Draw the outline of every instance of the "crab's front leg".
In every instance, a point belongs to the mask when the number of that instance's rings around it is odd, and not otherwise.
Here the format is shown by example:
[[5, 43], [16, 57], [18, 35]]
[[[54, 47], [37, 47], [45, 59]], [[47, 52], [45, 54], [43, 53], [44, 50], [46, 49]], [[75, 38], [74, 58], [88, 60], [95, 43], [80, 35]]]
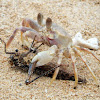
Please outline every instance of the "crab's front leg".
[[57, 66], [58, 66], [55, 71], [52, 79], [50, 83], [50, 86], [56, 78], [59, 72], [60, 68], [59, 66], [60, 66], [62, 61], [63, 55], [64, 50], [62, 49], [59, 54], [58, 63], [57, 61]]
[[[76, 66], [75, 61], [75, 57], [74, 59], [73, 54], [71, 50], [69, 51], [71, 51], [70, 54], [71, 58], [74, 71], [75, 82], [74, 89], [76, 89], [78, 82], [78, 75]], [[74, 55], [75, 55], [75, 54], [74, 53]]]
[[55, 45], [53, 45], [53, 46], [48, 49], [50, 50], [44, 51], [43, 51], [37, 54], [32, 60], [29, 66], [28, 75], [28, 77], [26, 81], [25, 80], [26, 85], [30, 84], [31, 83], [30, 79], [33, 72], [35, 68], [36, 67], [44, 65], [50, 62], [50, 60], [51, 62], [54, 57], [54, 55], [57, 50], [57, 46]]
[[19, 30], [20, 31], [24, 33], [25, 34], [21, 34], [23, 35], [21, 39], [22, 41], [22, 45], [26, 45], [28, 48], [30, 45], [30, 44], [27, 38], [29, 38], [34, 39], [35, 35], [37, 37], [35, 38], [38, 42], [39, 40], [40, 42], [41, 36], [36, 30], [26, 27], [18, 27], [20, 28], [16, 28], [11, 36], [8, 41], [6, 46], [9, 47], [9, 46], [13, 40]]

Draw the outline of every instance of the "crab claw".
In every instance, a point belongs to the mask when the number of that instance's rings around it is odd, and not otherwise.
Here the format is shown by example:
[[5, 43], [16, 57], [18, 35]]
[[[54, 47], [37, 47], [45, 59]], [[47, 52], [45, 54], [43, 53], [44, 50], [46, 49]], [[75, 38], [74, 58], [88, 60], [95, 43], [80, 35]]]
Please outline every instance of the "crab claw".
[[30, 84], [30, 79], [33, 72], [35, 68], [37, 61], [33, 62], [35, 63], [30, 63], [29, 66], [28, 75], [28, 79], [25, 81], [26, 85]]
[[28, 78], [25, 83], [28, 84], [32, 83], [31, 82], [30, 79], [33, 72], [35, 68], [36, 67], [44, 65], [48, 63], [54, 58], [54, 54], [55, 54], [57, 50], [57, 46], [55, 45], [54, 45], [51, 47], [46, 51], [39, 52], [32, 60], [30, 64], [29, 63], [28, 77]]

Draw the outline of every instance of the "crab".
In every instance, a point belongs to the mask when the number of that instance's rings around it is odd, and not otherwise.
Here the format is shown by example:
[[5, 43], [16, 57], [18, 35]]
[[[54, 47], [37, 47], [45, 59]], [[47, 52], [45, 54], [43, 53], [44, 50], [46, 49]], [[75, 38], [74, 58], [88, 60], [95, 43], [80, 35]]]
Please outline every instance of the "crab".
[[[47, 18], [46, 22], [44, 24], [43, 19], [43, 15], [39, 13], [37, 19], [37, 23], [34, 23], [36, 22], [29, 19], [24, 19], [22, 23], [23, 26], [16, 29], [15, 30], [13, 34], [10, 38], [7, 43], [7, 47], [9, 46], [11, 42], [14, 38], [17, 31], [18, 30], [22, 31], [21, 32], [21, 37], [22, 43], [25, 43], [29, 48], [29, 43], [28, 38], [32, 38], [36, 37], [35, 41], [38, 43], [39, 42], [41, 42], [49, 46], [50, 48], [50, 50], [44, 51], [41, 52], [36, 55], [32, 60], [32, 61], [29, 66], [29, 75], [27, 81], [26, 79], [26, 84], [30, 83], [30, 78], [32, 73], [34, 69], [34, 68], [47, 63], [51, 61], [56, 53], [57, 50], [59, 52], [58, 57], [57, 66], [58, 66], [55, 71], [52, 79], [50, 85], [55, 80], [59, 72], [60, 67], [59, 66], [61, 65], [63, 57], [64, 55], [67, 58], [71, 58], [74, 71], [75, 83], [74, 88], [76, 88], [78, 83], [78, 76], [77, 69], [75, 63], [77, 55], [80, 58], [90, 72], [95, 81], [97, 85], [99, 84], [97, 79], [95, 75], [92, 70], [86, 62], [85, 60], [80, 53], [82, 51], [91, 54], [93, 56], [100, 62], [100, 60], [87, 48], [92, 49], [98, 50], [97, 49], [99, 48], [98, 44], [97, 39], [91, 39], [88, 41], [84, 41], [86, 40], [82, 39], [82, 36], [78, 34], [78, 36], [75, 36], [77, 37], [72, 39], [72, 38], [63, 28], [58, 25], [54, 23], [53, 23], [51, 18]], [[91, 40], [95, 41], [95, 43], [91, 42]], [[46, 58], [47, 56], [47, 59], [43, 59]], [[80, 41], [81, 40], [83, 41]], [[51, 52], [53, 53], [50, 53]]]
[[[13, 52], [9, 52], [5, 49], [8, 49], [6, 48], [6, 44], [0, 37], [1, 42], [4, 43], [4, 52], [9, 55], [11, 56], [9, 57], [8, 61], [11, 66], [11, 68], [17, 68], [22, 70], [26, 72], [29, 68], [29, 65], [28, 65], [30, 61], [29, 58], [27, 62], [24, 58], [25, 57], [27, 57], [30, 53], [32, 54], [37, 52], [37, 50], [42, 44], [35, 48], [35, 49], [33, 48], [34, 42], [33, 44], [34, 40], [32, 43], [29, 50], [27, 51], [29, 52], [22, 52], [22, 53], [17, 49]], [[33, 82], [39, 78], [43, 76], [52, 77], [54, 71], [58, 66], [57, 67], [55, 63], [51, 63], [51, 62], [49, 63], [39, 67], [33, 68], [35, 69], [34, 72], [35, 74], [39, 75], [39, 76], [32, 80], [25, 84], [27, 84], [27, 85]], [[57, 79], [68, 80], [72, 80], [72, 81], [76, 80], [74, 78], [74, 74], [67, 70], [65, 70], [64, 65], [61, 65], [60, 68], [59, 75], [58, 73]], [[78, 78], [78, 82], [81, 83], [85, 83], [87, 82], [86, 79], [79, 76]], [[27, 72], [30, 73], [29, 71], [31, 71], [33, 74], [32, 70], [30, 70]], [[50, 49], [49, 50], [50, 52]]]

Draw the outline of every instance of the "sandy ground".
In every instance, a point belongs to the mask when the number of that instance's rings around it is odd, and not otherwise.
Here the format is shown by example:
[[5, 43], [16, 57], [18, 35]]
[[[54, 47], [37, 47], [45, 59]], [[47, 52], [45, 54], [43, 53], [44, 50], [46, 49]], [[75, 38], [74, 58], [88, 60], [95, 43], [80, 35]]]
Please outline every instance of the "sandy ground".
[[[27, 17], [28, 18], [36, 19], [37, 14], [40, 12], [44, 15], [44, 18], [51, 17], [53, 21], [57, 23], [63, 27], [72, 37], [78, 32], [81, 32], [84, 38], [87, 39], [93, 37], [99, 38], [98, 39], [100, 43], [100, 0], [0, 0], [0, 38], [1, 38], [7, 42], [7, 41], [11, 35], [15, 28], [21, 26], [22, 19]], [[9, 56], [4, 53], [4, 46], [0, 41], [0, 99], [3, 100], [100, 100], [100, 88], [97, 87], [96, 84], [91, 75], [83, 63], [78, 59], [77, 64], [79, 74], [86, 78], [88, 82], [86, 83], [88, 84], [78, 84], [78, 88], [77, 89], [73, 89], [74, 83], [73, 81], [63, 80], [58, 80], [54, 81], [52, 85], [48, 88], [49, 81], [50, 83], [51, 78], [46, 77], [42, 77], [31, 84], [27, 86], [26, 86], [24, 82], [27, 77], [27, 73], [25, 73], [19, 70], [15, 70], [11, 68], [11, 65], [9, 65], [7, 59]], [[95, 58], [90, 55], [86, 55], [83, 57], [86, 57], [88, 63], [91, 67], [98, 79], [98, 80], [100, 84], [100, 64]], [[20, 33], [19, 35], [18, 33], [11, 45], [8, 49], [8, 51], [12, 51], [16, 49], [16, 48], [21, 49]], [[93, 51], [97, 56], [100, 60], [100, 49], [96, 51]], [[33, 74], [33, 78], [37, 77]]]

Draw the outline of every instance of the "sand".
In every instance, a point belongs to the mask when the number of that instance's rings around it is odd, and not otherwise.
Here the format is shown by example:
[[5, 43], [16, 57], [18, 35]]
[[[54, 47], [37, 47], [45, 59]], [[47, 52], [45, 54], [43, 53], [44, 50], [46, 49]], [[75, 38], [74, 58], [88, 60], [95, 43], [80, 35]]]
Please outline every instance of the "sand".
[[[52, 18], [53, 22], [55, 22], [61, 26], [73, 37], [77, 32], [81, 32], [84, 39], [88, 39], [94, 37], [98, 38], [100, 44], [100, 0], [0, 0], [0, 38], [2, 38], [6, 43], [9, 38], [14, 30], [16, 28], [20, 26], [23, 19], [24, 18], [31, 18], [35, 20], [38, 13], [42, 13], [43, 14], [45, 19], [48, 17]], [[0, 41], [0, 100], [99, 100], [100, 98], [100, 86], [99, 89], [96, 85], [96, 84], [91, 75], [84, 64], [78, 58], [77, 61], [78, 73], [87, 79], [87, 84], [78, 84], [78, 85], [77, 89], [73, 89], [74, 83], [74, 81], [64, 80], [55, 80], [51, 86], [49, 86], [49, 81], [50, 83], [51, 78], [46, 77], [42, 77], [37, 80], [33, 83], [29, 85], [26, 86], [25, 83], [24, 83], [27, 77], [27, 73], [21, 72], [23, 71], [13, 69], [10, 64], [8, 64], [8, 60], [9, 55], [5, 54], [4, 51], [4, 46]], [[86, 54], [85, 56], [84, 54], [84, 58], [86, 58], [88, 63], [95, 74], [100, 84], [100, 63], [91, 55]], [[8, 51], [13, 51], [17, 48], [22, 50], [21, 45], [20, 34], [18, 33], [8, 49]], [[98, 51], [92, 51], [97, 56], [100, 60], [100, 49], [96, 50]], [[36, 74], [31, 77], [36, 78]]]

